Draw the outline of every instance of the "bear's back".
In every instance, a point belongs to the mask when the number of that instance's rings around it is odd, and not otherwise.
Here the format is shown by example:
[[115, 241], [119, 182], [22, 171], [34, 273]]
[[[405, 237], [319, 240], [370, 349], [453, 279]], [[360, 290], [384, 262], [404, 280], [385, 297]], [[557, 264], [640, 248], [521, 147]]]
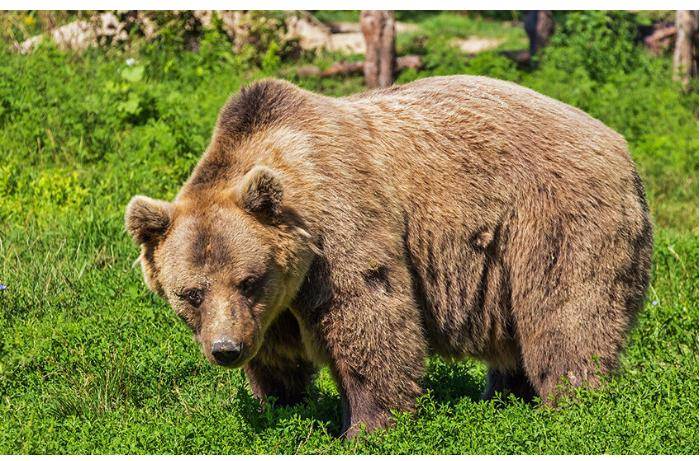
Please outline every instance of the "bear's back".
[[474, 200], [474, 190], [482, 195], [481, 200], [511, 202], [516, 196], [546, 184], [562, 199], [574, 204], [585, 197], [572, 197], [573, 192], [584, 194], [603, 194], [608, 202], [620, 201], [622, 195], [635, 192], [631, 185], [636, 174], [624, 138], [598, 120], [578, 109], [513, 83], [484, 77], [469, 76], [428, 77], [408, 84], [344, 98], [343, 103], [354, 107], [364, 120], [371, 120], [376, 131], [386, 133], [381, 140], [382, 149], [373, 149], [371, 157], [381, 157], [388, 170], [388, 176], [404, 184], [420, 183], [427, 186], [424, 194], [438, 203], [449, 198], [456, 188], [468, 193], [464, 200]]
[[345, 99], [361, 104], [371, 104], [390, 114], [409, 114], [431, 121], [441, 129], [478, 129], [481, 123], [489, 122], [494, 130], [482, 133], [485, 138], [496, 135], [537, 146], [538, 142], [553, 142], [581, 148], [585, 150], [625, 152], [627, 148], [625, 140], [617, 133], [601, 122], [581, 110], [514, 83], [486, 77], [460, 75], [458, 76], [431, 77], [381, 90], [351, 96]]

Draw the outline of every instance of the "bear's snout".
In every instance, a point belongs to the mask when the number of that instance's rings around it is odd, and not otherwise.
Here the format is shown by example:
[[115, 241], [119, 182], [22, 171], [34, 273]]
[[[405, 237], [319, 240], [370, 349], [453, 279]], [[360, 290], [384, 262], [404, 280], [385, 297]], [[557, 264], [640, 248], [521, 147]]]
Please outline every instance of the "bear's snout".
[[212, 346], [211, 353], [218, 365], [227, 366], [231, 366], [237, 363], [242, 356], [242, 352], [243, 348], [241, 343], [226, 339], [221, 339], [214, 342]]

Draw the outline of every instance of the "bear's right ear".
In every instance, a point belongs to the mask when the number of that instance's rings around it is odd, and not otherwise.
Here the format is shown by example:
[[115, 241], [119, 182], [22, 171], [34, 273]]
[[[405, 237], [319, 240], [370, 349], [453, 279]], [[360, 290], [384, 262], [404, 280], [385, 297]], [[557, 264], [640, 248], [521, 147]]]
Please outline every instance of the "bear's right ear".
[[272, 218], [280, 214], [282, 205], [283, 195], [283, 187], [278, 173], [267, 166], [257, 165], [252, 168], [242, 179], [238, 189], [238, 195], [240, 203], [244, 209], [250, 213], [261, 215]]
[[163, 236], [171, 223], [172, 215], [172, 204], [164, 201], [152, 199], [144, 196], [134, 196], [126, 208], [125, 220], [126, 228], [129, 233], [137, 244], [145, 244], [150, 243]]

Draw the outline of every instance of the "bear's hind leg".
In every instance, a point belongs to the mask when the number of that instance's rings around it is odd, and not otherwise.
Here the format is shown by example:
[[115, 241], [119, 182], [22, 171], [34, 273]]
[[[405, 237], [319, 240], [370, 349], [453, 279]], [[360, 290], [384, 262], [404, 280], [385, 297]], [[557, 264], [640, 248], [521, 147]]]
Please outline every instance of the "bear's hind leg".
[[[603, 359], [590, 348], [576, 343], [574, 339], [568, 337], [560, 331], [554, 330], [544, 333], [523, 347], [523, 353], [527, 375], [538, 395], [548, 404], [554, 404], [559, 396], [567, 393], [567, 385], [576, 387], [584, 385], [593, 388], [597, 387], [600, 381], [600, 376], [610, 371], [613, 366], [609, 356]], [[579, 350], [577, 346], [583, 346]]]
[[511, 394], [529, 403], [535, 398], [536, 393], [523, 369], [519, 369], [512, 371], [501, 371], [494, 368], [490, 368], [487, 377], [487, 385], [482, 395], [482, 399], [487, 400], [492, 400], [498, 392], [504, 400]]
[[[520, 206], [509, 225], [507, 263], [510, 268], [511, 307], [524, 370], [537, 393], [546, 403], [555, 404], [558, 396], [571, 392], [566, 386], [598, 387], [602, 377], [615, 369], [628, 332], [642, 304], [648, 279], [649, 258], [651, 250], [651, 228], [636, 198], [618, 210], [599, 200], [600, 193], [591, 200], [583, 200], [585, 192], [575, 196], [557, 195], [549, 188], [538, 185], [537, 191], [531, 191], [533, 200]], [[576, 213], [560, 211], [575, 209]]]
[[540, 317], [539, 322], [524, 323], [521, 331], [521, 345], [524, 369], [537, 394], [547, 403], [553, 404], [559, 395], [568, 392], [566, 386], [585, 386], [594, 388], [598, 386], [602, 377], [616, 368], [620, 351], [623, 345], [628, 322], [623, 307], [610, 304], [610, 299], [589, 285], [581, 288], [578, 296], [571, 296], [570, 300], [550, 311], [548, 319]]
[[[555, 280], [539, 279], [540, 288], [533, 289], [519, 302], [514, 303], [515, 318], [525, 372], [537, 393], [544, 401], [553, 404], [560, 394], [571, 392], [565, 386], [583, 386], [595, 388], [600, 384], [601, 377], [610, 373], [617, 367], [626, 336], [642, 298], [635, 287], [629, 287], [624, 278], [618, 277], [603, 267], [595, 266], [594, 275], [587, 279], [575, 273], [566, 276], [563, 272]], [[592, 267], [570, 257], [569, 263], [580, 269]]]

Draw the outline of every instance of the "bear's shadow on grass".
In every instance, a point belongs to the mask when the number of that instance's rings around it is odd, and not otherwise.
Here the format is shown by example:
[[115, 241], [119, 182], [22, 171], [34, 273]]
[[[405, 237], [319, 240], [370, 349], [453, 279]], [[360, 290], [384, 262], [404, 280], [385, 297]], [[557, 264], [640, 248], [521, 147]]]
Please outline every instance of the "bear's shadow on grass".
[[479, 401], [485, 385], [485, 378], [474, 376], [474, 373], [470, 373], [468, 363], [464, 361], [452, 362], [445, 362], [441, 360], [431, 360], [426, 372], [426, 376], [424, 380], [424, 389], [430, 393], [434, 401], [453, 406], [465, 398], [469, 398], [473, 402]]
[[[279, 406], [274, 404], [266, 403], [262, 407], [249, 391], [240, 390], [238, 394], [238, 408], [241, 414], [257, 433], [278, 425], [283, 421], [296, 418], [320, 421], [327, 429], [330, 436], [341, 436], [342, 412], [341, 398], [338, 393], [321, 389], [315, 385], [309, 391], [307, 398], [302, 402], [293, 406]], [[455, 406], [466, 398], [474, 402], [479, 401], [485, 383], [483, 379], [473, 376], [462, 363], [447, 363], [440, 361], [432, 361], [427, 368], [423, 384], [424, 390], [430, 394], [432, 401], [449, 406]]]

